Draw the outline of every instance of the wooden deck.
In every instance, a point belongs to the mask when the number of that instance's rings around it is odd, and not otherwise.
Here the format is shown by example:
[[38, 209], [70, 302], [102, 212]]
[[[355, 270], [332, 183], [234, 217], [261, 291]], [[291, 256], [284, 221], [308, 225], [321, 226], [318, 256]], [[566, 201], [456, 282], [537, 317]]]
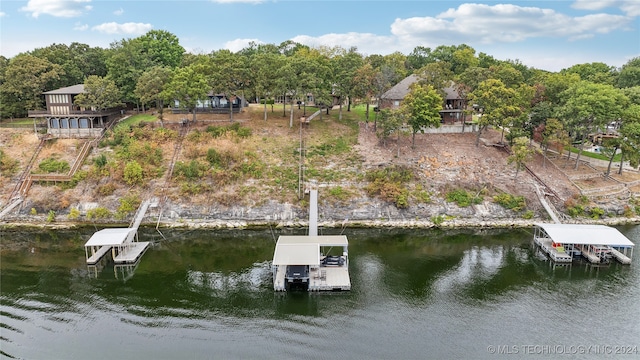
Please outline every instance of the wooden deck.
[[553, 261], [561, 263], [570, 263], [574, 260], [569, 254], [559, 251], [551, 245], [552, 243], [551, 239], [547, 238], [537, 237], [534, 240], [541, 248]]
[[[351, 289], [350, 278], [348, 268], [347, 266], [323, 266], [315, 268], [311, 268], [309, 273], [310, 275], [308, 291], [347, 291]], [[286, 269], [286, 265], [281, 265], [276, 268], [274, 283], [274, 291], [286, 291], [286, 282], [285, 277]]]

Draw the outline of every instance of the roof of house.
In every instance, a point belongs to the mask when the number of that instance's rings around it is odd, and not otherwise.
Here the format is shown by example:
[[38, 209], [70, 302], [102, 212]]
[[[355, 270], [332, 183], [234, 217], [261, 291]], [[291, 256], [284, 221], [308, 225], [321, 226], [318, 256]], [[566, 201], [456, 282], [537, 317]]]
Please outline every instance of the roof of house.
[[[419, 81], [420, 77], [414, 74], [411, 74], [390, 89], [380, 97], [384, 99], [395, 100], [402, 100], [409, 93], [411, 85]], [[451, 86], [445, 88], [444, 91], [446, 96], [446, 100], [460, 99], [460, 97], [452, 82]]]
[[78, 84], [76, 85], [70, 86], [57, 89], [42, 93], [45, 94], [80, 94], [84, 92], [84, 84]]
[[404, 98], [409, 92], [409, 87], [420, 79], [416, 74], [411, 74], [384, 93], [384, 94], [380, 97], [384, 99], [397, 100], [405, 99]]
[[603, 245], [621, 247], [634, 247], [634, 243], [632, 242], [619, 231], [615, 228], [603, 225], [579, 224], [553, 224], [537, 223], [535, 225], [543, 229], [554, 242], [565, 244], [598, 245]]

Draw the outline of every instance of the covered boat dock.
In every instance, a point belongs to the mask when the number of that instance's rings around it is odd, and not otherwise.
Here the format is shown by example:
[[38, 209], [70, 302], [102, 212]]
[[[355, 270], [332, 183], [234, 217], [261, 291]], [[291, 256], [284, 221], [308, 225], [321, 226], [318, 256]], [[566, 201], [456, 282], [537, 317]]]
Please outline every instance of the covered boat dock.
[[137, 228], [107, 228], [99, 231], [93, 234], [91, 238], [85, 243], [85, 252], [87, 264], [92, 265], [97, 263], [106, 255], [111, 251], [111, 257], [116, 264], [122, 264], [135, 263], [141, 257], [148, 247], [149, 242], [140, 242], [134, 241], [137, 232]]
[[623, 264], [631, 264], [633, 251], [635, 244], [615, 228], [604, 225], [574, 224], [554, 224], [536, 223], [534, 230], [534, 242], [553, 260], [560, 263], [569, 263], [581, 257], [594, 264], [606, 264], [611, 259], [615, 259]]
[[[310, 291], [327, 291], [350, 290], [351, 286], [348, 267], [348, 241], [345, 235], [329, 235], [325, 236], [280, 236], [277, 241], [272, 264], [273, 270], [274, 291], [287, 291], [293, 282], [300, 282]], [[296, 266], [308, 269], [307, 273], [294, 276], [288, 273], [287, 269]], [[337, 255], [329, 255], [334, 247], [341, 249], [341, 253]]]

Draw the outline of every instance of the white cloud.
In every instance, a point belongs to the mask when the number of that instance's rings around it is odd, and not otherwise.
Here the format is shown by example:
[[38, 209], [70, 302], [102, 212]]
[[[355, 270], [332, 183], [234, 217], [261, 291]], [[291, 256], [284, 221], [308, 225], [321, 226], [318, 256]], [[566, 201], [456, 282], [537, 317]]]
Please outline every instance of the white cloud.
[[114, 15], [119, 16], [123, 14], [124, 12], [125, 11], [121, 8], [113, 12]]
[[80, 31], [85, 31], [89, 29], [89, 25], [88, 24], [84, 24], [78, 23], [74, 26], [73, 30]]
[[32, 17], [36, 18], [44, 14], [56, 17], [76, 17], [80, 16], [85, 12], [91, 10], [91, 5], [85, 5], [91, 2], [90, 0], [29, 0], [26, 6], [22, 7], [20, 11], [30, 12]]
[[264, 44], [264, 42], [263, 42], [258, 39], [237, 39], [226, 42], [225, 41], [224, 48], [229, 50], [233, 52], [236, 52], [248, 47], [249, 43], [253, 42], [257, 44]]
[[0, 17], [5, 17], [6, 15], [6, 13], [5, 12], [1, 12], [0, 10]]
[[552, 37], [581, 38], [591, 36], [595, 33], [606, 33], [620, 29], [626, 29], [632, 19], [621, 15], [597, 14], [580, 17], [572, 17], [555, 12], [554, 10], [505, 4], [494, 5], [474, 4], [462, 4], [456, 9], [450, 9], [434, 17], [417, 17], [405, 19], [396, 19], [391, 26], [391, 32], [402, 42], [419, 43], [430, 40], [436, 40], [440, 43], [470, 43], [477, 42], [486, 44], [519, 42], [529, 38]]
[[640, 15], [640, 2], [637, 0], [576, 0], [571, 6], [576, 9], [589, 10], [599, 10], [610, 7], [620, 8], [626, 15], [635, 17]]
[[92, 30], [107, 34], [120, 34], [137, 35], [141, 35], [151, 30], [154, 27], [150, 24], [140, 23], [125, 23], [121, 24], [113, 22], [105, 23], [92, 27]]

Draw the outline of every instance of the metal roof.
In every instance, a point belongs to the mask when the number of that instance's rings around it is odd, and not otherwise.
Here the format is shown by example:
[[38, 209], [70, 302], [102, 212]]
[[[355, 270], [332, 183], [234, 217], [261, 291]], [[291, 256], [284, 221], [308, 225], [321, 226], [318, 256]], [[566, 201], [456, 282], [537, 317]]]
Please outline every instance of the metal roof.
[[79, 94], [84, 93], [84, 84], [79, 84], [71, 86], [57, 89], [42, 93], [45, 94]]
[[319, 266], [320, 262], [320, 246], [348, 246], [347, 236], [341, 235], [328, 235], [326, 236], [280, 236], [276, 244], [273, 261], [273, 265], [302, 265]]
[[320, 253], [319, 244], [315, 243], [299, 243], [295, 244], [278, 244], [274, 252], [273, 265], [302, 265], [319, 266], [320, 262]]
[[538, 223], [533, 224], [543, 229], [554, 242], [566, 244], [579, 244], [584, 245], [588, 244], [597, 245], [603, 245], [619, 247], [633, 247], [636, 245], [615, 228], [603, 225], [577, 224], [551, 224]]
[[85, 243], [85, 247], [92, 246], [115, 246], [123, 244], [131, 232], [135, 232], [137, 230], [133, 228], [107, 228], [99, 231], [93, 234], [91, 238]]

